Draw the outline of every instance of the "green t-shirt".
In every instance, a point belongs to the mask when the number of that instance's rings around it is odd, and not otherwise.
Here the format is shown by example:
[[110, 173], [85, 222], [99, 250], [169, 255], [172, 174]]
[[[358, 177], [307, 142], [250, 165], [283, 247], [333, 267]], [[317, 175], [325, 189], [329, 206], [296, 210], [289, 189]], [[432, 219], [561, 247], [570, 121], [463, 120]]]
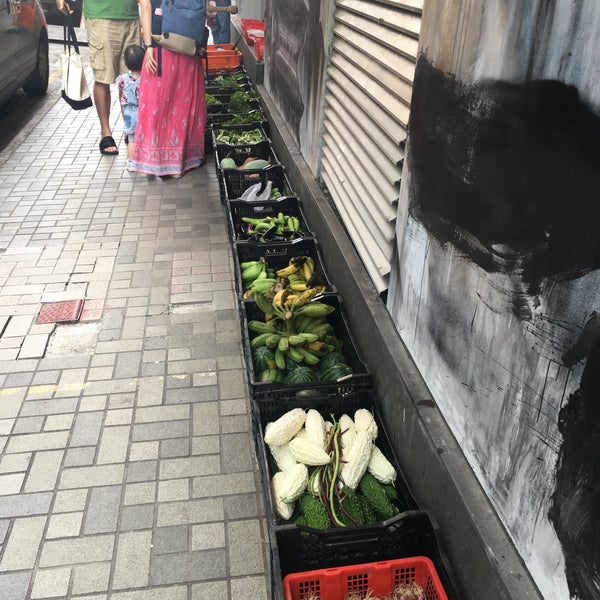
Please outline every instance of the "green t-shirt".
[[139, 13], [137, 0], [84, 0], [83, 7], [83, 13], [85, 18], [94, 19], [139, 19]]

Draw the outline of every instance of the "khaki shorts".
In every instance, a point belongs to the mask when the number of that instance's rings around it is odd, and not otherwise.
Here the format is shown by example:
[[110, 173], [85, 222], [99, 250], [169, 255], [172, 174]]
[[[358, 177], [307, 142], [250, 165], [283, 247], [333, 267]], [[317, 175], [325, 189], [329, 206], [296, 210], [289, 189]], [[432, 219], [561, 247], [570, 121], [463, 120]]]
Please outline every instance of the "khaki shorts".
[[95, 81], [99, 83], [113, 84], [118, 75], [127, 71], [123, 58], [125, 49], [130, 45], [140, 45], [140, 28], [138, 19], [117, 20], [113, 19], [85, 19], [89, 48], [89, 57]]

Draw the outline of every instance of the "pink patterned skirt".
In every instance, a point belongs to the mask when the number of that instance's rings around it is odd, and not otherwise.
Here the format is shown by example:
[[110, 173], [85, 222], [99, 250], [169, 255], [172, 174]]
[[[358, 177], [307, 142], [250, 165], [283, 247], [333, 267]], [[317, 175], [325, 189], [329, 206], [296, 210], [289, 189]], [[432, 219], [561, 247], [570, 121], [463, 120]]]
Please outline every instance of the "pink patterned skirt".
[[[143, 65], [139, 91], [139, 105], [138, 122], [135, 134], [135, 143], [132, 170], [151, 175], [163, 176], [170, 175], [180, 175], [189, 170], [201, 166], [204, 161], [204, 140], [206, 120], [205, 86], [203, 65], [200, 57], [193, 57], [172, 52], [163, 48], [161, 54], [161, 76], [148, 73]], [[154, 47], [154, 55], [157, 60], [158, 49]]]

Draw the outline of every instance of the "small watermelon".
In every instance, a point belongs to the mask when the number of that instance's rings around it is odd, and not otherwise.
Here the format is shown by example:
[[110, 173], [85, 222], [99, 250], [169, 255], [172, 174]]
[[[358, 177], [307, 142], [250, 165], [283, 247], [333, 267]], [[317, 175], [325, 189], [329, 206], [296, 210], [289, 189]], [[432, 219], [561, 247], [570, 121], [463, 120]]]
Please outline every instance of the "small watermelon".
[[263, 382], [284, 383], [284, 373], [277, 369], [268, 369], [263, 371], [260, 375], [260, 381]]
[[325, 370], [331, 365], [337, 363], [346, 363], [346, 359], [340, 350], [335, 349], [322, 357], [319, 363], [319, 367], [321, 371]]
[[335, 381], [341, 378], [352, 374], [353, 372], [352, 368], [348, 364], [344, 363], [335, 363], [330, 365], [325, 369], [320, 369], [320, 377], [322, 381]]
[[317, 380], [315, 372], [310, 368], [306, 366], [300, 365], [292, 369], [288, 370], [285, 380], [286, 383], [291, 384], [298, 384], [314, 382]]
[[271, 369], [275, 369], [276, 367], [274, 359], [274, 351], [266, 346], [262, 346], [253, 350], [252, 355], [255, 368], [256, 372], [261, 373], [266, 370]]

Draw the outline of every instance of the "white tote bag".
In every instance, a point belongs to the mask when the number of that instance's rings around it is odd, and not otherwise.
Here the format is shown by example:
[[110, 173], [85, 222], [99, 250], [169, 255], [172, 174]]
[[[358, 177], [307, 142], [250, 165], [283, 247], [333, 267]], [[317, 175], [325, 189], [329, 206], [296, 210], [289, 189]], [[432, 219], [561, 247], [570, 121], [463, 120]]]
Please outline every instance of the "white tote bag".
[[69, 105], [75, 110], [80, 110], [88, 108], [92, 106], [92, 102], [83, 67], [75, 32], [70, 15], [66, 15], [64, 29], [64, 49], [61, 57], [62, 77], [62, 96]]

